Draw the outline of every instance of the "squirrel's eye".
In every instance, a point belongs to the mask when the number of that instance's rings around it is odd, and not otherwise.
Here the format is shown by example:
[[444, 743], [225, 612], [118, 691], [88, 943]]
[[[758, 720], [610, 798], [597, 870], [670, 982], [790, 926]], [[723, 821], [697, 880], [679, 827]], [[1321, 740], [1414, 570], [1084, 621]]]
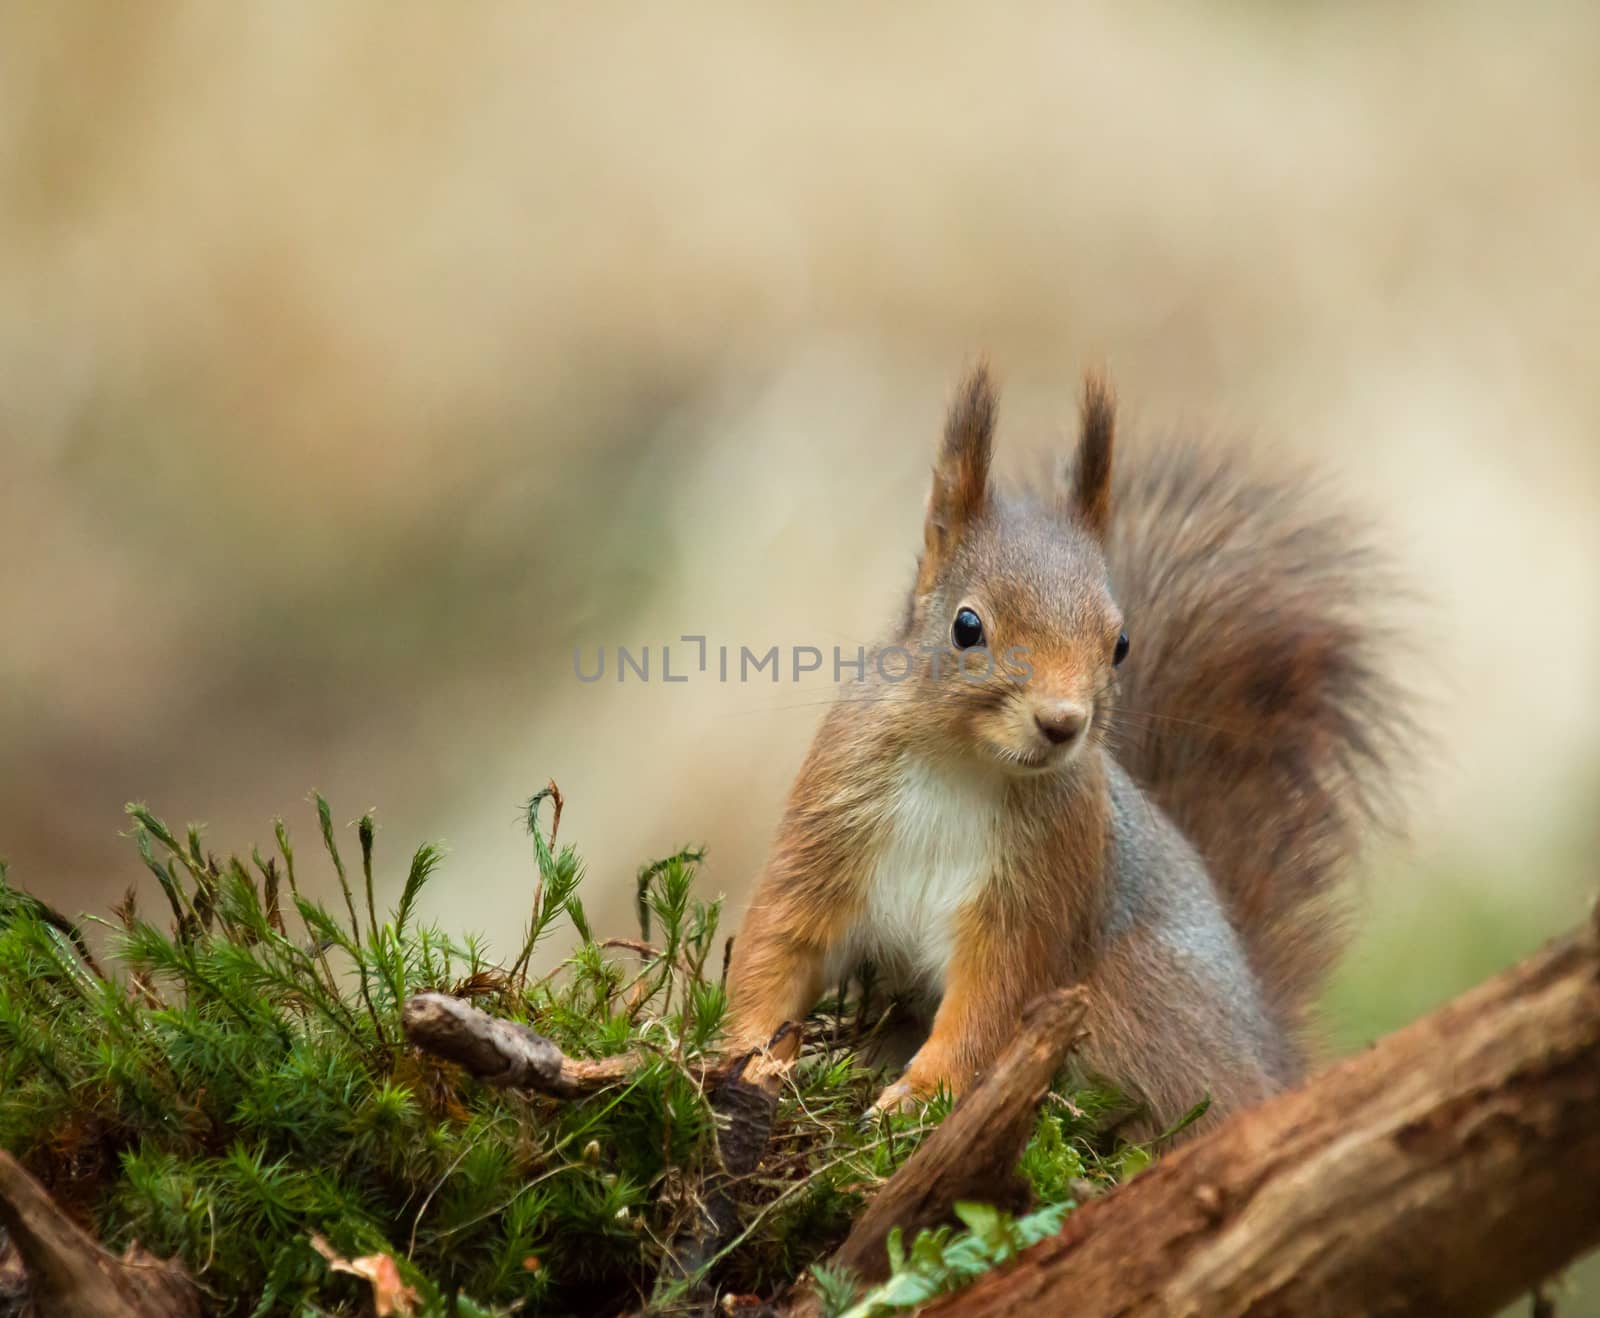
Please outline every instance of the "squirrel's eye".
[[1120, 666], [1128, 655], [1130, 644], [1127, 634], [1123, 632], [1119, 636], [1115, 645], [1113, 656], [1113, 666]]
[[983, 644], [984, 634], [982, 622], [976, 613], [970, 608], [961, 608], [954, 619], [951, 634], [953, 643], [957, 649], [969, 649]]

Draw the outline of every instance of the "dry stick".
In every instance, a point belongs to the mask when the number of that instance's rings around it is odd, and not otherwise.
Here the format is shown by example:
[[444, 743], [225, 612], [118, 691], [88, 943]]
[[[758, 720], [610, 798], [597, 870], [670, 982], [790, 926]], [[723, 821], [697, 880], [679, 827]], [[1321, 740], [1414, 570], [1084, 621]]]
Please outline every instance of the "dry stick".
[[[489, 1015], [460, 998], [430, 991], [408, 998], [402, 1012], [402, 1025], [409, 1040], [423, 1051], [459, 1065], [475, 1077], [493, 1085], [537, 1091], [554, 1097], [572, 1099], [595, 1093], [624, 1079], [629, 1073], [657, 1056], [653, 1054], [631, 1053], [591, 1060], [568, 1058], [555, 1043], [521, 1023]], [[703, 1078], [718, 1078], [723, 1067], [718, 1064], [688, 1068]]]
[[0, 1149], [0, 1223], [9, 1231], [27, 1270], [34, 1311], [65, 1318], [199, 1318], [199, 1292], [179, 1264], [160, 1261], [133, 1245], [121, 1261], [106, 1251], [68, 1217], [43, 1188], [11, 1155]]
[[661, 956], [661, 951], [649, 943], [634, 939], [618, 937], [603, 939], [598, 946], [605, 949], [633, 951], [643, 959], [655, 959]]
[[965, 1199], [1021, 1206], [1028, 1194], [1016, 1174], [1016, 1164], [1034, 1126], [1037, 1109], [1070, 1048], [1081, 1039], [1086, 1003], [1080, 989], [1059, 989], [1038, 997], [1025, 1009], [1019, 1031], [998, 1061], [878, 1192], [831, 1261], [834, 1267], [848, 1268], [867, 1280], [879, 1280], [888, 1273], [886, 1242], [891, 1230], [898, 1225], [909, 1239], [922, 1227], [933, 1227], [949, 1219], [954, 1202]]
[[1600, 927], [1598, 923], [1553, 945], [1290, 1093], [1236, 1116], [1114, 1192], [1075, 1211], [1058, 1235], [1025, 1252], [1016, 1264], [929, 1308], [947, 1318], [1045, 1313], [1139, 1316], [1493, 1314], [1600, 1241]]

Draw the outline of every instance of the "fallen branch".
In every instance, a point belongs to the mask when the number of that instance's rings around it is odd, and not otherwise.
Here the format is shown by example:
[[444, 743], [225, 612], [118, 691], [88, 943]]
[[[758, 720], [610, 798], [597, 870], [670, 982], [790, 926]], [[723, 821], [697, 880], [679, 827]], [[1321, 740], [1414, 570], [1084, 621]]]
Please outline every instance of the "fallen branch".
[[830, 1262], [871, 1281], [888, 1275], [886, 1243], [890, 1231], [898, 1225], [909, 1241], [919, 1229], [950, 1220], [952, 1204], [970, 1198], [1014, 1209], [1024, 1206], [1029, 1192], [1016, 1173], [1017, 1161], [1033, 1129], [1038, 1106], [1071, 1047], [1080, 1039], [1085, 1003], [1080, 990], [1062, 989], [1041, 996], [1026, 1007], [1018, 1033], [996, 1063], [874, 1197]]
[[[654, 1057], [632, 1052], [599, 1059], [570, 1059], [554, 1042], [523, 1024], [484, 1013], [462, 998], [431, 992], [412, 996], [403, 1006], [402, 1023], [408, 1040], [426, 1053], [460, 1065], [474, 1077], [492, 1085], [531, 1090], [561, 1098], [578, 1098], [608, 1088]], [[696, 1063], [688, 1068], [703, 1080], [717, 1080], [725, 1070], [723, 1063]]]
[[1563, 940], [1292, 1092], [1235, 1117], [1109, 1195], [1076, 1210], [1058, 1235], [1026, 1252], [1016, 1264], [929, 1308], [947, 1318], [1063, 1312], [1079, 1315], [1136, 1315], [1492, 1314], [1600, 1241], [1600, 925]]
[[61, 1318], [199, 1318], [199, 1294], [182, 1266], [157, 1259], [134, 1244], [120, 1260], [103, 1249], [54, 1202], [44, 1188], [8, 1153], [0, 1149], [0, 1223], [8, 1231], [27, 1272], [30, 1298], [35, 1312]]

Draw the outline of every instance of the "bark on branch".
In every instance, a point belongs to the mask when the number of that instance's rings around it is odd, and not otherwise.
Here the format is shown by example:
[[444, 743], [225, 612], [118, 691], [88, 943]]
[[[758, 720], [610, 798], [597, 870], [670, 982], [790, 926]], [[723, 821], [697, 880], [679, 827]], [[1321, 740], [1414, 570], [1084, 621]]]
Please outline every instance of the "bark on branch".
[[1490, 1315], [1600, 1241], [1600, 928], [1592, 927], [1541, 952], [1295, 1091], [1233, 1118], [1121, 1188], [1073, 1213], [1059, 1235], [1031, 1249], [1015, 1265], [928, 1309], [947, 1318], [1062, 1312], [1092, 1315], [1461, 1315]]
[[[532, 1090], [568, 1100], [594, 1093], [619, 1081], [646, 1060], [635, 1053], [597, 1059], [569, 1059], [556, 1044], [523, 1024], [487, 1014], [460, 998], [433, 992], [414, 995], [403, 1005], [402, 1025], [409, 1040], [425, 1052], [461, 1066], [473, 1076], [493, 1085]], [[706, 1078], [715, 1078], [716, 1067], [697, 1067]]]

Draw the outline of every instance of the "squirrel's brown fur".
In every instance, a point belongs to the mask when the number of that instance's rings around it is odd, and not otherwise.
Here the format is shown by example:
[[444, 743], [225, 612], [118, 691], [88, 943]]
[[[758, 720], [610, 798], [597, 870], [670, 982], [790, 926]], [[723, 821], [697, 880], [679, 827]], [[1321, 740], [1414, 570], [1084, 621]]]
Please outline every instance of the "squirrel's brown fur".
[[1387, 791], [1386, 752], [1403, 722], [1379, 661], [1372, 564], [1355, 525], [1309, 505], [1309, 491], [1294, 474], [1259, 478], [1236, 458], [1181, 447], [1153, 449], [1112, 478], [1115, 404], [1097, 377], [1086, 385], [1077, 460], [1055, 489], [1006, 494], [989, 485], [996, 394], [982, 367], [957, 391], [934, 473], [916, 582], [896, 641], [830, 710], [792, 791], [778, 843], [735, 948], [731, 987], [736, 1042], [759, 1047], [783, 1021], [802, 1017], [824, 985], [864, 958], [935, 1007], [928, 1039], [879, 1104], [899, 1104], [946, 1084], [959, 1093], [1004, 1045], [1028, 999], [1051, 986], [1081, 983], [1091, 1000], [1084, 1064], [1142, 1098], [1152, 1122], [1169, 1121], [1205, 1092], [1218, 1115], [1291, 1083], [1301, 1072], [1300, 1021], [1337, 942], [1330, 887]]

